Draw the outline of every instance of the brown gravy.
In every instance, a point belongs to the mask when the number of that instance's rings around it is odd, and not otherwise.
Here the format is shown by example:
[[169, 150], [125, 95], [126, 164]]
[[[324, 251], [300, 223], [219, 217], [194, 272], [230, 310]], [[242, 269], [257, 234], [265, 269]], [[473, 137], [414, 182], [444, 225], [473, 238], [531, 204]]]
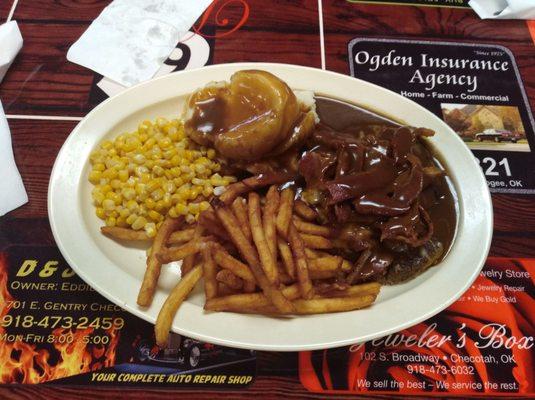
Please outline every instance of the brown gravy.
[[[377, 258], [378, 266], [383, 255], [387, 258], [394, 254], [395, 259], [394, 266], [388, 270], [403, 269], [410, 272], [404, 272], [388, 278], [387, 283], [396, 283], [407, 279], [421, 272], [431, 265], [423, 266], [428, 261], [432, 266], [444, 258], [450, 247], [455, 235], [457, 224], [457, 203], [454, 189], [448, 177], [444, 175], [435, 178], [425, 186], [418, 198], [421, 206], [428, 214], [433, 225], [432, 242], [440, 244], [439, 256], [422, 261], [421, 252], [418, 247], [397, 253], [393, 253], [381, 243], [367, 263], [363, 268], [362, 274], [372, 279], [373, 257]], [[357, 135], [376, 126], [398, 128], [402, 126], [397, 121], [351, 104], [338, 100], [318, 96], [316, 98], [317, 110], [322, 123], [342, 134]], [[413, 145], [413, 151], [417, 156], [424, 167], [432, 167], [444, 170], [443, 166], [427, 144], [425, 138], [420, 138], [418, 142]], [[433, 252], [437, 248], [427, 244], [421, 248]], [[340, 228], [340, 223], [332, 223]]]

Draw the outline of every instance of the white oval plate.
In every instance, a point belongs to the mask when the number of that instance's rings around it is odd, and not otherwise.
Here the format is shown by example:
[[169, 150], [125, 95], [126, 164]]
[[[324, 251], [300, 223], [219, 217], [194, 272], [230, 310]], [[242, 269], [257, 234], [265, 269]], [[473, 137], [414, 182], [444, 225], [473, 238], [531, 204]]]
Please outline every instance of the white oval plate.
[[484, 177], [471, 152], [451, 129], [437, 117], [417, 104], [387, 89], [341, 74], [293, 65], [261, 63], [236, 63], [209, 67], [167, 75], [133, 87], [102, 103], [87, 115], [72, 132], [61, 149], [52, 171], [48, 196], [49, 219], [55, 239], [64, 257], [77, 274], [106, 298], [137, 316], [154, 323], [160, 308], [169, 292], [179, 279], [177, 264], [164, 266], [153, 304], [148, 309], [136, 306], [136, 299], [145, 268], [145, 250], [120, 244], [100, 234], [101, 221], [95, 216], [90, 194], [91, 186], [87, 180], [89, 169], [88, 154], [105, 138], [112, 138], [122, 132], [135, 129], [140, 121], [160, 116], [175, 117], [179, 115], [185, 99], [189, 93], [211, 81], [228, 80], [234, 72], [244, 69], [263, 69], [275, 74], [295, 89], [305, 89], [377, 110], [412, 125], [430, 128], [437, 132], [430, 142], [442, 156], [458, 195], [459, 218], [456, 239], [447, 257], [440, 263], [415, 279], [401, 285], [384, 287], [375, 304], [368, 309], [341, 313], [284, 318], [226, 313], [208, 313], [203, 310], [204, 296], [202, 290], [197, 290], [180, 308], [173, 322], [172, 331], [212, 343], [234, 347], [276, 351], [296, 351], [335, 347], [374, 339], [402, 329], [427, 319], [450, 305], [472, 284], [486, 259], [492, 236], [492, 210], [490, 197]]

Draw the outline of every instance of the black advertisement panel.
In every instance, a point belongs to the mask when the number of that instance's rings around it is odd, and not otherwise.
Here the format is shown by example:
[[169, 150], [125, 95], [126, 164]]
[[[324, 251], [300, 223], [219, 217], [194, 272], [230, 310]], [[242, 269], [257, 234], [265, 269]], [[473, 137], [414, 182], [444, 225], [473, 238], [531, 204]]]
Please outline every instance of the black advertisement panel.
[[213, 345], [172, 333], [168, 348], [162, 349], [155, 345], [153, 325], [138, 318], [109, 302], [76, 275], [55, 247], [37, 247], [15, 246], [0, 254], [0, 384], [53, 384], [142, 387], [235, 388], [246, 387], [254, 381], [256, 373], [256, 356], [254, 352]]
[[350, 71], [352, 76], [386, 87], [420, 104], [441, 118], [452, 128], [474, 153], [484, 172], [491, 192], [535, 193], [535, 159], [532, 151], [535, 145], [533, 117], [513, 54], [506, 47], [494, 45], [402, 40], [355, 38], [348, 45]]

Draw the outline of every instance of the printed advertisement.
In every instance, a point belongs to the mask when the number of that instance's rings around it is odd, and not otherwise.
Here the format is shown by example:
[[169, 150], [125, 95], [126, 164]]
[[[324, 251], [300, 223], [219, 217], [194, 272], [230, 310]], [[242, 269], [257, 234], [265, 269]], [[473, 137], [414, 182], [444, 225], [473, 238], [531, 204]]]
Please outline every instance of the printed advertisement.
[[420, 41], [368, 39], [356, 38], [350, 42], [348, 51], [352, 76], [386, 87], [420, 104], [445, 121], [470, 148], [478, 160], [486, 176], [491, 192], [535, 193], [535, 158], [533, 151], [535, 144], [534, 123], [530, 108], [514, 57], [504, 46]]
[[526, 396], [535, 394], [535, 377], [533, 373], [535, 365], [534, 334], [535, 288], [534, 283], [535, 259], [515, 259], [489, 258], [481, 274], [468, 291], [455, 303], [443, 312], [424, 322], [400, 332], [362, 344], [322, 351], [300, 353], [299, 365], [301, 382], [309, 391], [337, 393], [361, 393], [436, 394], [469, 395], [480, 394], [494, 395], [501, 394]]
[[74, 274], [55, 247], [11, 247], [0, 255], [0, 383], [91, 385], [171, 387], [206, 388], [239, 388], [248, 386], [254, 381], [256, 373], [256, 355], [253, 351], [233, 349], [201, 342], [172, 333], [167, 349], [161, 349], [154, 344], [153, 325], [130, 314], [106, 300]]

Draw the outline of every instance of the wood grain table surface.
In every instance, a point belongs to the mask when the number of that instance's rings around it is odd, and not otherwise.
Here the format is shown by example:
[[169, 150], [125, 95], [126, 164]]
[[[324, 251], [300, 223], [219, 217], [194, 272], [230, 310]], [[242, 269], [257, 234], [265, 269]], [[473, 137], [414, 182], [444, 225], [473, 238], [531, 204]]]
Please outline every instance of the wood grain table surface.
[[[327, 69], [345, 74], [349, 73], [347, 43], [355, 37], [419, 39], [494, 44], [507, 46], [514, 54], [531, 104], [535, 104], [535, 46], [525, 21], [481, 21], [470, 9], [359, 4], [341, 0], [238, 0], [227, 2], [216, 0], [223, 7], [219, 25], [212, 15], [200, 30], [215, 32], [212, 63], [247, 61], [283, 62]], [[24, 40], [24, 47], [0, 86], [0, 95], [11, 129], [14, 152], [29, 198], [28, 204], [0, 218], [0, 247], [16, 244], [54, 245], [47, 216], [47, 189], [52, 166], [61, 146], [78, 121], [94, 107], [89, 95], [96, 76], [93, 72], [65, 60], [67, 51], [110, 1], [103, 0], [18, 0], [12, 17], [18, 21]], [[0, 387], [0, 399], [49, 399], [128, 398], [137, 399], [190, 398], [211, 399], [220, 397], [231, 398], [324, 398], [324, 395], [310, 393], [299, 383], [297, 353], [263, 353], [259, 355], [256, 382], [247, 389], [218, 391], [192, 390], [137, 390], [15, 385]], [[535, 196], [495, 194], [493, 198], [495, 222], [491, 256], [535, 257]], [[14, 4], [13, 0], [0, 0], [0, 21], [5, 20]], [[235, 27], [246, 7], [249, 14], [243, 25]], [[319, 6], [324, 10], [320, 18]]]

